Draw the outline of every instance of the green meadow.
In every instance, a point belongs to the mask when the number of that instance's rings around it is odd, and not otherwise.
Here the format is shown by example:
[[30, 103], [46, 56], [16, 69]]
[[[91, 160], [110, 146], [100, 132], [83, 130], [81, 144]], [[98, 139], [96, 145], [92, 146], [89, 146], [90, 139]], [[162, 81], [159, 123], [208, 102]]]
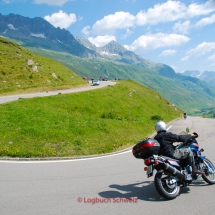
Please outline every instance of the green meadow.
[[[8, 40], [0, 36], [0, 94], [22, 93], [35, 92], [49, 90], [65, 89], [79, 86], [88, 84], [83, 79], [71, 70], [62, 64], [53, 60], [49, 58], [43, 57], [27, 50], [23, 48], [19, 45]], [[32, 62], [32, 66], [27, 63], [28, 61]]]
[[55, 96], [26, 99], [20, 99], [16, 101], [0, 105], [1, 120], [0, 121], [0, 157], [7, 157], [41, 158], [46, 157], [74, 157], [107, 153], [124, 149], [133, 146], [136, 142], [153, 134], [156, 121], [161, 119], [168, 122], [181, 117], [183, 112], [171, 104], [156, 92], [133, 81], [118, 81], [116, 85], [90, 91], [68, 94], [59, 94]]

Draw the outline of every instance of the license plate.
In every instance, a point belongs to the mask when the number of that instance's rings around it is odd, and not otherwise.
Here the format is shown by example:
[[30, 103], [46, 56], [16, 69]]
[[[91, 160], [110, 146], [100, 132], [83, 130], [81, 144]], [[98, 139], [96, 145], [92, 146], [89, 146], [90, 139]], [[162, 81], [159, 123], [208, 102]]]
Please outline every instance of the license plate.
[[151, 165], [147, 167], [147, 175], [150, 176], [152, 175], [152, 165]]

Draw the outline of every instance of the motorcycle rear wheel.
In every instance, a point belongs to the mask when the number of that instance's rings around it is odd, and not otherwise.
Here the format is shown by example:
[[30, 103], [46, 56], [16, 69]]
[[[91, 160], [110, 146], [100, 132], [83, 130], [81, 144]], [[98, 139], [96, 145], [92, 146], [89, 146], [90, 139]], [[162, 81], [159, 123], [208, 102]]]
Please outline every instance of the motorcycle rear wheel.
[[158, 193], [164, 198], [168, 200], [171, 200], [176, 198], [179, 194], [180, 190], [180, 186], [178, 186], [177, 181], [173, 182], [172, 184], [170, 183], [171, 179], [169, 176], [164, 175], [164, 171], [162, 170], [158, 170], [156, 174], [154, 179], [155, 187]]
[[[211, 184], [215, 184], [215, 168], [213, 164], [209, 159], [205, 158], [204, 161], [202, 168], [205, 173], [205, 174], [202, 175], [202, 177], [207, 183], [213, 185]], [[212, 169], [210, 170], [214, 172], [213, 173], [209, 172], [208, 167], [208, 166]]]

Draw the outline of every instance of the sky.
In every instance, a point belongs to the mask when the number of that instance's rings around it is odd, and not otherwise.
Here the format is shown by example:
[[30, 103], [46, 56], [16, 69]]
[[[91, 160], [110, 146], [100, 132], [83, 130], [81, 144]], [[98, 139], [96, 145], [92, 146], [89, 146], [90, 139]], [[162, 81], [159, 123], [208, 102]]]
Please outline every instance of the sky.
[[178, 74], [187, 70], [211, 71], [215, 71], [215, 0], [0, 0], [0, 14], [7, 15], [11, 13], [18, 14], [29, 18], [40, 17], [51, 23], [53, 26], [67, 29], [75, 38], [76, 36], [89, 39], [96, 47], [101, 47], [114, 40], [129, 50], [132, 51], [146, 59], [159, 63], [163, 63], [171, 66]]

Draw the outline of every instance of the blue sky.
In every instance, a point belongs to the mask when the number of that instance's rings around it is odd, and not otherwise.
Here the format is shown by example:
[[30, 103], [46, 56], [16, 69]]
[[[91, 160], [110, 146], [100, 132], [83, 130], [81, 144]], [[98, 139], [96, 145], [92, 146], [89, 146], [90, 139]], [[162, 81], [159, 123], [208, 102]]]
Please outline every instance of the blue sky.
[[215, 71], [215, 0], [118, 0], [0, 0], [0, 14], [5, 15], [12, 13], [32, 18], [37, 17], [42, 17], [56, 27], [64, 28], [71, 32], [74, 36], [78, 36], [89, 39], [92, 43], [99, 47], [105, 45], [110, 41], [114, 40], [128, 49], [140, 55], [144, 58], [169, 65], [177, 72], [182, 72], [186, 70]]

